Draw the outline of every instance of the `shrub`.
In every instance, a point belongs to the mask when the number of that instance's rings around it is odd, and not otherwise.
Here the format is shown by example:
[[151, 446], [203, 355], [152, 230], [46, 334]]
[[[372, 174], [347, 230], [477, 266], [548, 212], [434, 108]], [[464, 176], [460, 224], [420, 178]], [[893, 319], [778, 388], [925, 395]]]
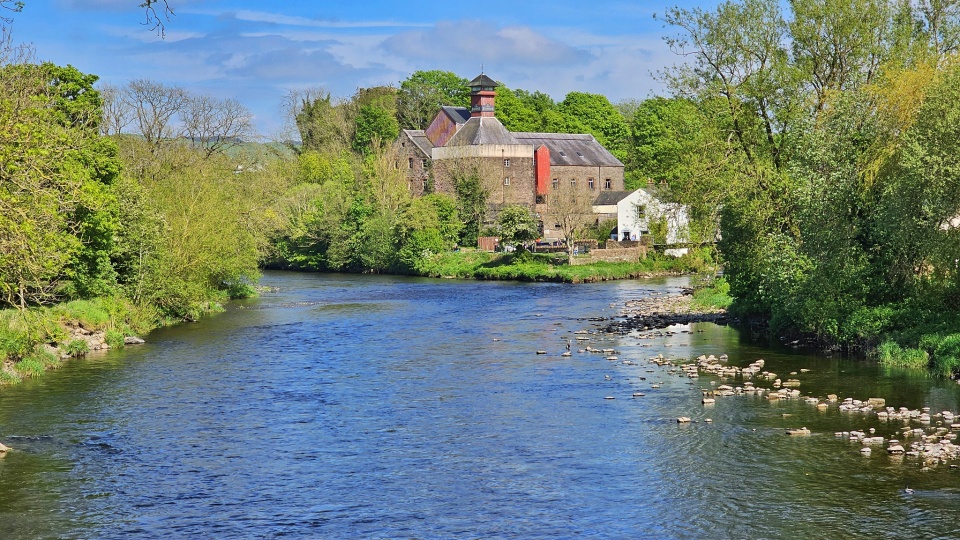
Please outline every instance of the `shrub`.
[[120, 331], [115, 329], [111, 329], [106, 332], [104, 338], [105, 342], [112, 348], [122, 348], [124, 345], [124, 334]]
[[960, 333], [956, 333], [945, 336], [934, 351], [933, 358], [933, 367], [936, 372], [945, 375], [950, 375], [960, 370]]

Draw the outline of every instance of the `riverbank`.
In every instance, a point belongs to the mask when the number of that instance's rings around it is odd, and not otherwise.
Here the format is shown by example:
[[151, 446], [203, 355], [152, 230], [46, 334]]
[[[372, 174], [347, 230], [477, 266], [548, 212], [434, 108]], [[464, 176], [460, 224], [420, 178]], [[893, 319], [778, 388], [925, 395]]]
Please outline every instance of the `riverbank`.
[[678, 275], [703, 272], [712, 268], [713, 262], [711, 253], [705, 250], [678, 257], [671, 257], [653, 254], [636, 262], [596, 262], [580, 265], [568, 265], [566, 254], [541, 254], [524, 251], [500, 254], [470, 249], [441, 253], [426, 257], [415, 268], [415, 274], [423, 277], [541, 282], [588, 283], [625, 279], [649, 278], [666, 275]]
[[679, 293], [654, 293], [644, 299], [627, 301], [620, 310], [619, 317], [604, 328], [606, 332], [620, 334], [636, 330], [640, 331], [666, 328], [673, 325], [689, 324], [699, 322], [710, 322], [718, 324], [727, 324], [735, 320], [723, 306], [729, 305], [729, 298], [723, 290], [724, 282], [717, 280], [712, 286], [698, 289], [688, 288]]
[[[87, 300], [78, 300], [47, 307], [0, 310], [0, 386], [19, 383], [25, 379], [39, 376], [48, 370], [55, 369], [69, 359], [82, 357], [91, 352], [125, 347], [145, 343], [140, 337], [156, 328], [176, 324], [185, 320], [163, 317], [157, 308], [137, 305], [124, 297], [104, 297]], [[197, 314], [223, 311], [220, 302], [210, 301], [197, 306]]]

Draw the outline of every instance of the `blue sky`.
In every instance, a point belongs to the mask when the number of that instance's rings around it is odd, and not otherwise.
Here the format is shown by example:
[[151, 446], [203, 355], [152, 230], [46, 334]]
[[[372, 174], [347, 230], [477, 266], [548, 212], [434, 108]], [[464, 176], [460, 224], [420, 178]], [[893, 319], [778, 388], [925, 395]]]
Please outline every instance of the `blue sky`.
[[168, 0], [177, 14], [167, 23], [165, 40], [142, 25], [145, 17], [138, 0], [25, 0], [25, 10], [16, 16], [12, 27], [14, 42], [34, 44], [37, 60], [73, 65], [110, 83], [121, 84], [135, 78], [147, 78], [224, 98], [235, 97], [254, 112], [256, 125], [266, 137], [278, 132], [281, 122], [281, 99], [290, 89], [322, 87], [336, 96], [351, 96], [358, 87], [397, 84], [416, 70], [446, 69], [468, 79], [478, 74], [482, 64], [486, 73], [512, 88], [544, 91], [560, 101], [570, 91], [600, 92], [615, 102], [664, 92], [651, 73], [680, 61], [663, 43], [661, 36], [670, 31], [652, 16], [671, 6], [697, 4], [690, 0], [655, 2], [633, 2], [614, 0], [532, 2], [493, 0], [471, 2], [385, 1], [330, 1]]

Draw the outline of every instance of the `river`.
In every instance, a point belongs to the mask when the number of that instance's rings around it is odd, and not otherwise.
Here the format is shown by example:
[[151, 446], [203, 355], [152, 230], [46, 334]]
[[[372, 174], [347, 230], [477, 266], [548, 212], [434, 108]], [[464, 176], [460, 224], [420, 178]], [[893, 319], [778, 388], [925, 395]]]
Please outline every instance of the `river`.
[[[866, 458], [834, 431], [873, 427], [888, 435], [900, 427], [830, 409], [822, 413], [798, 400], [774, 402], [747, 396], [723, 398], [707, 409], [699, 400], [714, 378], [685, 379], [646, 361], [653, 355], [680, 358], [727, 353], [736, 366], [764, 357], [767, 369], [781, 373], [810, 369], [801, 375], [803, 393], [885, 398], [890, 405], [958, 410], [960, 386], [913, 372], [884, 370], [868, 362], [805, 355], [748, 344], [731, 328], [706, 323], [674, 328], [677, 333], [652, 337], [590, 335], [590, 346], [616, 348], [619, 361], [588, 353], [560, 356], [575, 331], [596, 329], [628, 300], [678, 289], [684, 278], [578, 285], [483, 282], [269, 272], [262, 282], [278, 290], [229, 305], [225, 313], [149, 334], [147, 344], [73, 361], [40, 379], [0, 390], [0, 441], [16, 449], [0, 460], [0, 538], [651, 538], [960, 538], [960, 472], [946, 465], [923, 471], [915, 460], [890, 458], [881, 450]], [[804, 425], [814, 432], [809, 437], [787, 437], [783, 430]], [[690, 416], [695, 422], [678, 426], [677, 416]]]

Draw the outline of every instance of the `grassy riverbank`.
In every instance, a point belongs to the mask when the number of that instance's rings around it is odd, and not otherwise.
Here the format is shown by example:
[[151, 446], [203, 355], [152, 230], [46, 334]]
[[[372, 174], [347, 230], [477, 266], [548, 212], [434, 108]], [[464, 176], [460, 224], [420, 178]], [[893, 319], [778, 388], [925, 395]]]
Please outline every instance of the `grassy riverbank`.
[[710, 268], [711, 261], [709, 254], [697, 253], [678, 258], [662, 256], [653, 254], [635, 263], [627, 262], [597, 262], [579, 265], [569, 265], [565, 254], [539, 254], [523, 251], [506, 254], [496, 254], [475, 250], [440, 253], [423, 259], [416, 269], [416, 275], [428, 277], [492, 280], [543, 281], [575, 283], [582, 283], [653, 276], [667, 274], [680, 274], [702, 272]]
[[[50, 369], [58, 368], [66, 359], [85, 356], [90, 351], [123, 348], [127, 340], [147, 333], [155, 328], [185, 321], [163, 316], [157, 308], [139, 306], [122, 297], [103, 297], [89, 300], [78, 300], [47, 307], [38, 307], [21, 310], [15, 309], [0, 310], [0, 385], [20, 383], [25, 378], [35, 377]], [[199, 313], [209, 313], [223, 310], [218, 301], [210, 301], [197, 308]]]

